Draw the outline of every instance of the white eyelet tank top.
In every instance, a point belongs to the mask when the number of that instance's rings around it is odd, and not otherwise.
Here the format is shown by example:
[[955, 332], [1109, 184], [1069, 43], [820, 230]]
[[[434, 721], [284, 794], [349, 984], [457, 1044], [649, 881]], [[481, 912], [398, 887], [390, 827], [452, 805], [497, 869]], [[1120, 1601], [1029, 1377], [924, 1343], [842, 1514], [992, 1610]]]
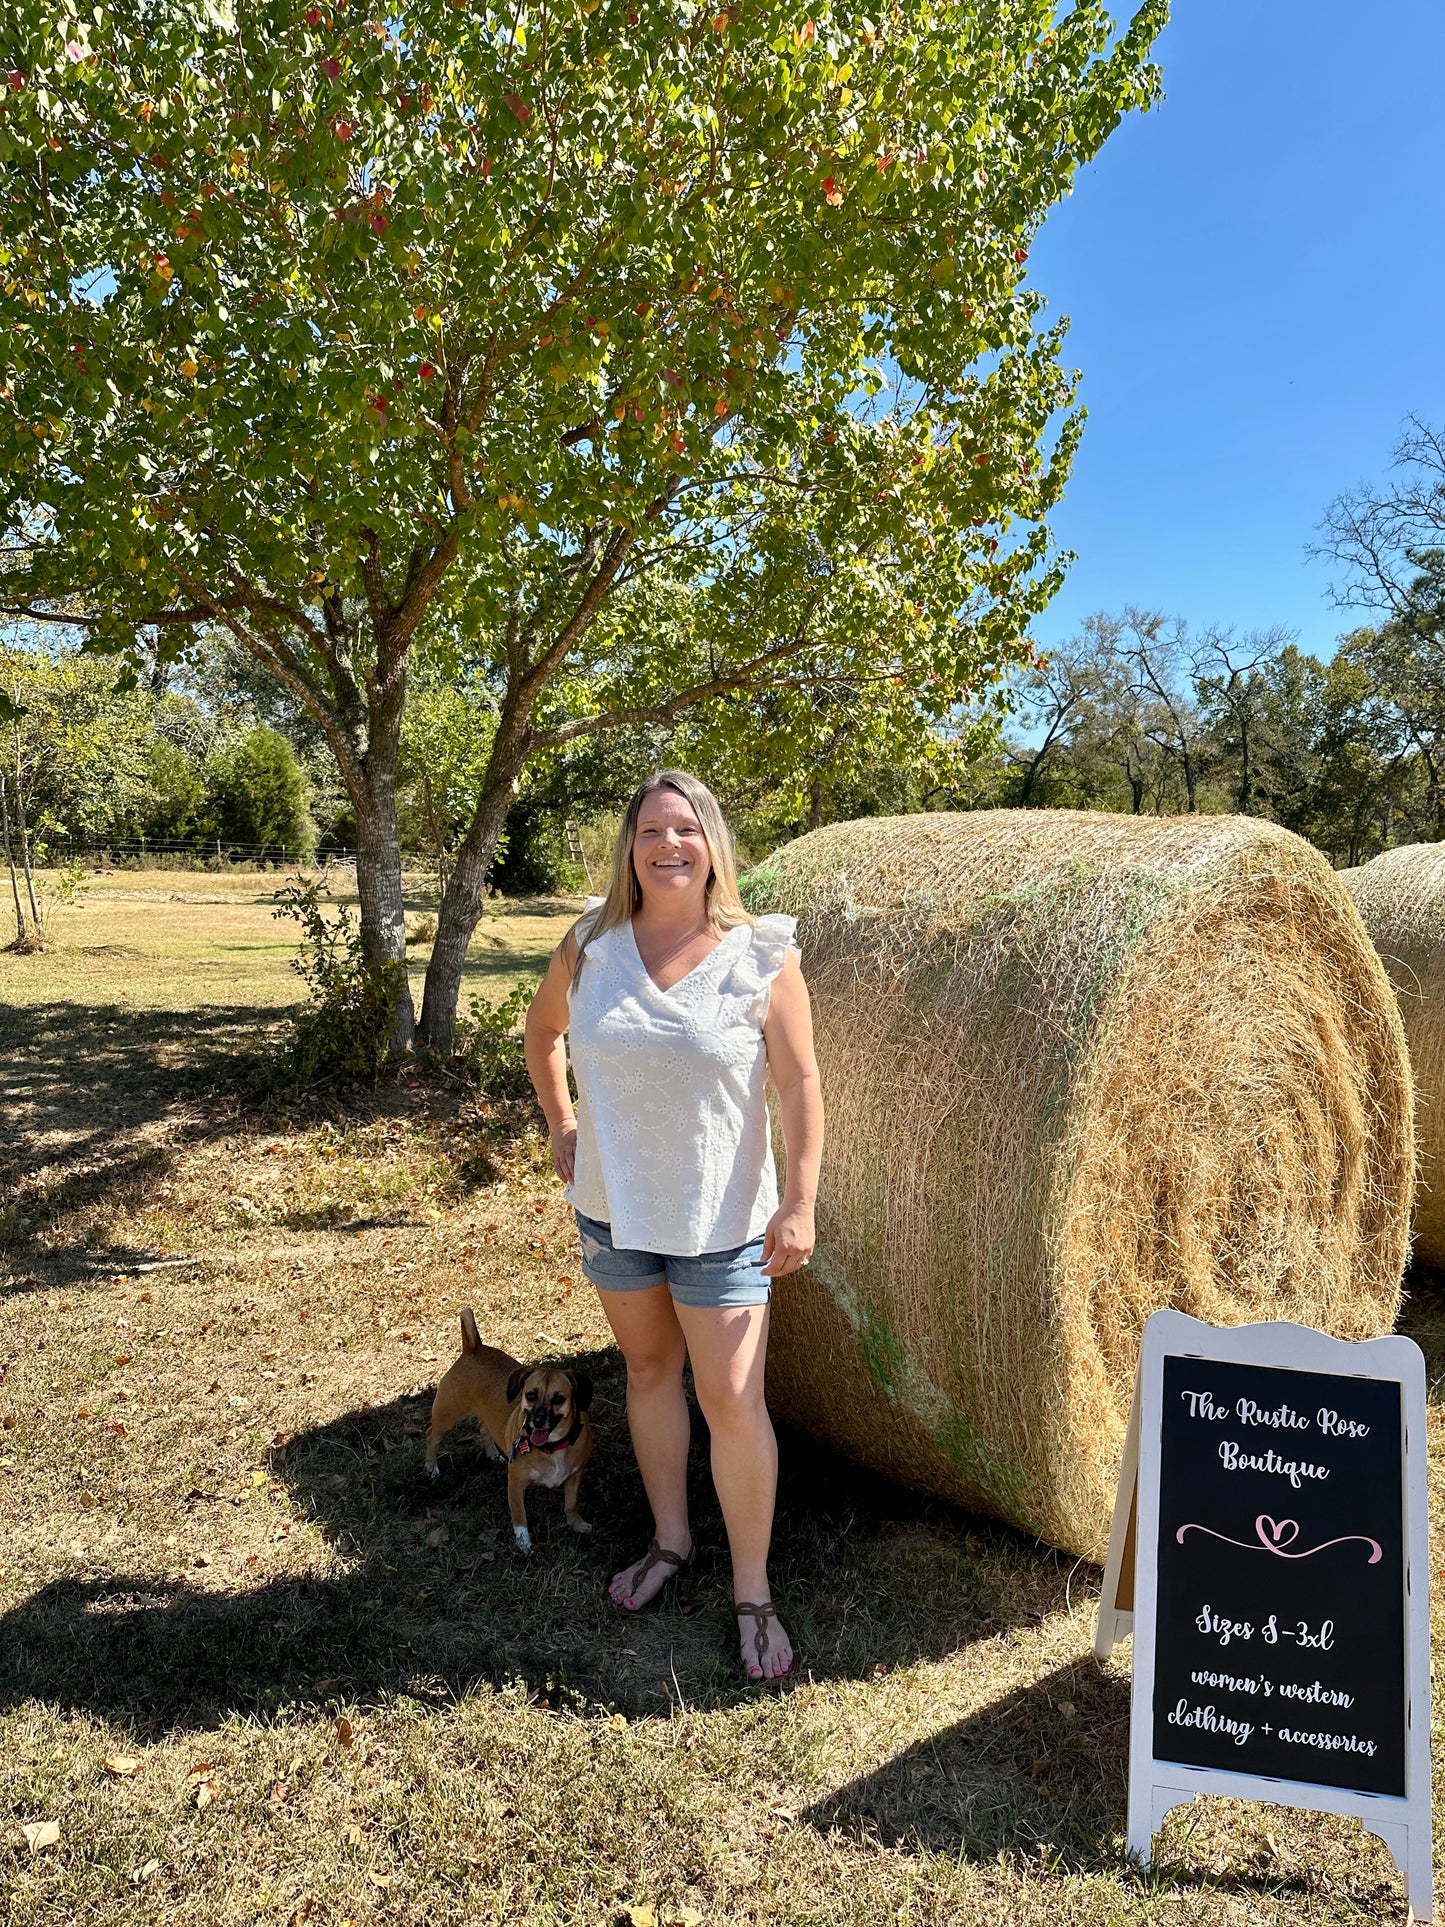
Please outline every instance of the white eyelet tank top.
[[[660, 990], [645, 970], [629, 919], [588, 945], [576, 988], [570, 994], [569, 1048], [578, 1091], [575, 1176], [565, 1195], [579, 1213], [609, 1225], [615, 1247], [683, 1257], [736, 1248], [761, 1236], [779, 1201], [765, 1095], [766, 1059], [763, 1032], [773, 981], [782, 968], [795, 931], [795, 918], [774, 913], [728, 931], [710, 954], [670, 990]], [[604, 900], [589, 898], [584, 918]]]

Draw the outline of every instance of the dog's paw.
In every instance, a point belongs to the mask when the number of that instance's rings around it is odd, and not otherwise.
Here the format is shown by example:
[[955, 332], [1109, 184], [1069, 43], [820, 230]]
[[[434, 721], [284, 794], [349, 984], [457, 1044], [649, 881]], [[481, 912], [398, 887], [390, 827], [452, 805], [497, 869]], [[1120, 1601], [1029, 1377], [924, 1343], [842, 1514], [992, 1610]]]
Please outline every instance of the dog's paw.
[[423, 1470], [425, 1476], [429, 1479], [437, 1479], [440, 1475], [439, 1466], [433, 1462], [425, 1464]]
[[488, 1459], [495, 1462], [504, 1462], [506, 1456], [490, 1439], [483, 1441], [485, 1454]]
[[568, 1522], [574, 1531], [580, 1534], [590, 1533], [593, 1528], [590, 1522], [578, 1516], [573, 1516]]
[[532, 1549], [532, 1541], [529, 1529], [525, 1526], [514, 1526], [514, 1537], [518, 1549], [529, 1553]]

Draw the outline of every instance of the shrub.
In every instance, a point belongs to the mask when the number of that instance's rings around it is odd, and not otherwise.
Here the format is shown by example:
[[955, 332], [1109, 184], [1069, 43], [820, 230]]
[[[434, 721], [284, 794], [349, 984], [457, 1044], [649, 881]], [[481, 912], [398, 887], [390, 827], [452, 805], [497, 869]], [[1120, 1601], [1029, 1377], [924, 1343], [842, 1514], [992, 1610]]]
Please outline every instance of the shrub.
[[337, 905], [334, 916], [327, 916], [319, 883], [299, 876], [279, 892], [274, 916], [293, 918], [302, 925], [302, 943], [293, 965], [309, 986], [310, 999], [293, 1013], [291, 1034], [285, 1056], [286, 1068], [303, 1081], [325, 1075], [357, 1079], [375, 1076], [389, 1057], [392, 1013], [404, 971], [400, 962], [389, 962], [376, 972], [365, 959], [358, 921], [348, 906]]
[[212, 832], [226, 841], [309, 858], [315, 846], [316, 832], [306, 808], [306, 776], [291, 744], [275, 730], [259, 725], [215, 754], [208, 762], [206, 774]]
[[520, 983], [496, 1006], [475, 994], [469, 999], [468, 1016], [459, 1022], [457, 1063], [461, 1073], [495, 1104], [521, 1105], [540, 1117], [525, 1062], [523, 1036], [517, 1027], [538, 987], [537, 983]]

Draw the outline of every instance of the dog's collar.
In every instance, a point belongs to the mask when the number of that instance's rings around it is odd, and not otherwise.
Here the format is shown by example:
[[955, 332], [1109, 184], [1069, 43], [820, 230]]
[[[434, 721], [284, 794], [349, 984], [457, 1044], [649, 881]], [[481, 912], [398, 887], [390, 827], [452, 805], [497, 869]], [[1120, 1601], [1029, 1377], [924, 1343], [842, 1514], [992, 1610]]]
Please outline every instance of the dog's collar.
[[554, 1453], [568, 1448], [577, 1442], [582, 1428], [582, 1414], [575, 1416], [571, 1430], [560, 1440], [546, 1442], [538, 1446], [532, 1444], [525, 1430], [519, 1434], [511, 1449], [509, 1463], [517, 1457], [535, 1451]]

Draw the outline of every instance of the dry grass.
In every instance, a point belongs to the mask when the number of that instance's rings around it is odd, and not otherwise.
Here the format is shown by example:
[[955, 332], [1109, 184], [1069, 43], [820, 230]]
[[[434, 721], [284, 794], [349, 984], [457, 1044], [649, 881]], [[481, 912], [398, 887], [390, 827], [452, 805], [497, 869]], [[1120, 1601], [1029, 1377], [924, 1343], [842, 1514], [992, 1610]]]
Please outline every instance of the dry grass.
[[[191, 923], [127, 925], [133, 898], [91, 902], [68, 934], [101, 949], [129, 927], [148, 956], [111, 958], [99, 1008], [76, 950], [0, 960], [0, 1063], [8, 1207], [0, 1225], [0, 1612], [0, 1880], [14, 1927], [77, 1923], [620, 1927], [654, 1907], [661, 1922], [1048, 1927], [1398, 1920], [1398, 1886], [1382, 1849], [1347, 1823], [1213, 1805], [1172, 1820], [1155, 1879], [1142, 1880], [1122, 1858], [1126, 1675], [1088, 1657], [1096, 1574], [1011, 1533], [865, 1475], [787, 1435], [775, 1579], [809, 1669], [792, 1692], [763, 1698], [737, 1677], [716, 1508], [700, 1506], [700, 1569], [656, 1611], [631, 1622], [602, 1607], [604, 1576], [640, 1545], [644, 1511], [624, 1432], [621, 1370], [578, 1271], [569, 1218], [535, 1144], [517, 1145], [492, 1177], [473, 1101], [447, 1087], [391, 1085], [365, 1103], [252, 1108], [215, 1092], [216, 1054], [249, 1049], [254, 1009], [273, 1014], [290, 990], [282, 959], [204, 949]], [[594, 1536], [566, 1533], [555, 1494], [533, 1501], [538, 1552], [525, 1562], [511, 1548], [499, 1471], [460, 1433], [444, 1448], [441, 1486], [422, 1480], [420, 1426], [464, 1302], [510, 1350], [583, 1362], [597, 1380], [598, 1451], [583, 1494]], [[566, 906], [493, 924], [496, 985], [534, 964]], [[1445, 1302], [1428, 1292], [1411, 1317], [1437, 1374], [1445, 1369]], [[214, 1002], [171, 964], [170, 941], [216, 957]], [[54, 1820], [59, 1844], [31, 1853], [22, 1826]]]
[[1282, 1316], [1355, 1340], [1390, 1329], [1397, 1311], [1412, 1185], [1411, 1093], [1400, 1024], [1384, 973], [1331, 869], [1304, 841], [1248, 818], [1145, 819], [1060, 811], [989, 811], [840, 823], [788, 844], [747, 882], [751, 907], [796, 913], [816, 1014], [830, 1147], [819, 1199], [819, 1254], [779, 1312], [777, 1385], [783, 1410], [876, 1469], [997, 1514], [1076, 1554], [1103, 1556], [1142, 1324], [1166, 1304], [1218, 1324]]

